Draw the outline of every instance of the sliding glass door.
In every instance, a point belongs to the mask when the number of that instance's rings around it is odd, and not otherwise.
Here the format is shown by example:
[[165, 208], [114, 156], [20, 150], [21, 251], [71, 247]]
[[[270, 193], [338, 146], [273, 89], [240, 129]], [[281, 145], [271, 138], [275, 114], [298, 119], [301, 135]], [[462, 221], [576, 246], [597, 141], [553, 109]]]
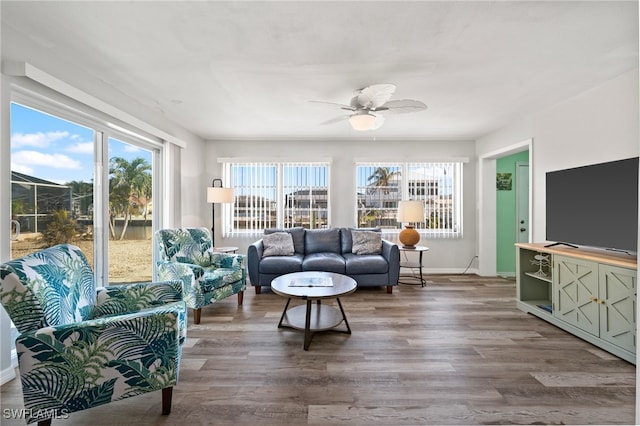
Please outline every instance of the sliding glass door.
[[153, 192], [153, 170], [160, 154], [160, 147], [98, 124], [83, 125], [68, 119], [14, 102], [11, 106], [11, 200], [12, 230], [11, 257], [15, 258], [56, 244], [71, 243], [81, 248], [98, 277], [105, 277], [104, 283], [121, 283], [152, 280]]
[[109, 281], [113, 283], [148, 281], [152, 279], [153, 191], [153, 151], [110, 137], [108, 141], [109, 153], [109, 220], [108, 259]]
[[62, 243], [73, 243], [82, 248], [92, 266], [94, 254], [93, 233], [93, 219], [94, 143], [95, 135], [94, 130], [16, 103], [11, 103], [11, 206], [12, 228], [11, 257], [16, 258], [46, 247]]

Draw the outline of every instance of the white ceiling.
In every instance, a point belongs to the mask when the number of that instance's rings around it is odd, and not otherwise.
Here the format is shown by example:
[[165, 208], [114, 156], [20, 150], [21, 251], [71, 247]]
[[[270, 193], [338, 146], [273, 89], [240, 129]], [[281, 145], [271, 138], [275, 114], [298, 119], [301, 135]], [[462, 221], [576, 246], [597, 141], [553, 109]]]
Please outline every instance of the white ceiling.
[[[143, 105], [205, 139], [366, 139], [474, 140], [522, 116], [540, 110], [600, 84], [638, 66], [638, 1], [417, 1], [326, 1], [72, 2], [1, 2], [3, 59], [25, 61], [134, 115]], [[429, 105], [427, 111], [389, 116], [381, 129], [364, 133], [351, 130], [347, 121], [326, 125], [319, 124], [343, 113], [337, 107], [308, 102], [313, 99], [347, 104], [357, 88], [376, 83], [394, 83], [398, 87], [392, 99], [417, 99]]]

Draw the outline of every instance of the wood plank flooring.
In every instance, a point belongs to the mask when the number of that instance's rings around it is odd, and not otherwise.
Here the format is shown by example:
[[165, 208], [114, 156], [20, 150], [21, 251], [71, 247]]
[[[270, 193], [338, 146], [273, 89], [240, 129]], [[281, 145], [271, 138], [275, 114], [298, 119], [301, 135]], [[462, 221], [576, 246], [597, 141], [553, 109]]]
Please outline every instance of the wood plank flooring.
[[[390, 296], [384, 288], [360, 289], [342, 300], [353, 334], [325, 332], [315, 334], [308, 352], [303, 350], [303, 331], [276, 327], [286, 300], [265, 289], [257, 296], [252, 288], [245, 293], [243, 307], [237, 307], [235, 296], [203, 309], [201, 325], [190, 324], [178, 384], [174, 389], [172, 414], [162, 417], [160, 391], [76, 413], [64, 420], [54, 420], [53, 425], [289, 425], [313, 424], [317, 425], [548, 424], [634, 424], [635, 401], [635, 366], [515, 308], [515, 282], [500, 278], [483, 278], [473, 275], [427, 276], [428, 286], [398, 285]], [[6, 419], [5, 408], [22, 408], [19, 380], [14, 380], [1, 388], [2, 425], [24, 425], [24, 419]]]

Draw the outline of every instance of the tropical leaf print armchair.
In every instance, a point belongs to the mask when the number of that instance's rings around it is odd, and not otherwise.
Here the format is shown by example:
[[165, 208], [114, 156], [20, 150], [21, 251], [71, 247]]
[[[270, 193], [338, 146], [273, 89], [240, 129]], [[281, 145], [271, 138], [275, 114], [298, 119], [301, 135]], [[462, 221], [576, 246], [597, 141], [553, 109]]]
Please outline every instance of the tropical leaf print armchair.
[[182, 344], [186, 337], [186, 306], [182, 298], [182, 283], [178, 281], [159, 283], [139, 283], [97, 288], [92, 271], [83, 253], [74, 245], [63, 244], [36, 252], [0, 265], [0, 300], [20, 333], [16, 340], [20, 375], [27, 423], [51, 424], [51, 419], [65, 417], [71, 413], [151, 391], [162, 390], [162, 412], [167, 415], [171, 409], [172, 387], [177, 383]]
[[158, 254], [157, 275], [159, 280], [181, 280], [184, 285], [185, 300], [188, 308], [194, 308], [194, 323], [199, 325], [201, 318], [201, 308], [232, 295], [237, 294], [238, 305], [242, 305], [243, 293], [246, 288], [246, 278], [245, 255], [213, 252], [212, 241], [208, 228], [199, 227], [186, 228], [164, 229], [156, 231], [156, 241]]

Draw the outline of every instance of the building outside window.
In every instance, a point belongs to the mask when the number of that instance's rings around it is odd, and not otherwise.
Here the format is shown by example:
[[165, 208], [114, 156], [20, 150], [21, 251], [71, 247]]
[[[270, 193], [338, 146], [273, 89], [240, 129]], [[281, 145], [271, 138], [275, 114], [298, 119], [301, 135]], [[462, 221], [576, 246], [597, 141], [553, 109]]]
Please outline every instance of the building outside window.
[[356, 163], [357, 204], [356, 213], [358, 227], [379, 227], [386, 230], [400, 230], [403, 226], [397, 220], [398, 201], [410, 199], [423, 201], [425, 209], [424, 221], [414, 224], [419, 231], [431, 237], [440, 237], [449, 238], [462, 236], [462, 162], [435, 162], [413, 163]]
[[235, 192], [235, 201], [231, 209], [223, 213], [223, 235], [246, 234], [261, 234], [265, 228], [289, 228], [301, 226], [310, 229], [329, 227], [329, 162], [236, 162], [230, 160], [223, 163], [224, 180], [230, 182]]

